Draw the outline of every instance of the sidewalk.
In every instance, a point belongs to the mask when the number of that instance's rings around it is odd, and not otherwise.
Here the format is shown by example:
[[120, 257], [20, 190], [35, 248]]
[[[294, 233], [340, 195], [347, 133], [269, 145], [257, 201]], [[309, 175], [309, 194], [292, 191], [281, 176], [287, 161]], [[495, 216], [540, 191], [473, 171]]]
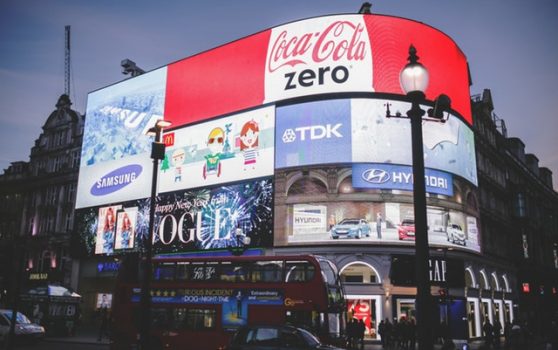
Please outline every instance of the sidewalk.
[[[368, 341], [370, 342], [365, 342], [364, 350], [391, 350], [396, 348], [383, 348], [380, 342], [372, 341]], [[468, 347], [467, 350], [478, 350], [484, 342], [481, 340], [472, 340], [467, 343]], [[456, 344], [456, 350], [463, 350], [463, 346], [462, 344], [460, 345]], [[440, 344], [435, 344], [434, 349], [438, 350], [442, 348]], [[414, 348], [418, 350], [418, 345]], [[504, 350], [503, 346], [501, 349]]]
[[104, 345], [109, 346], [109, 341], [108, 336], [104, 336], [102, 340], [98, 342], [98, 330], [91, 328], [77, 328], [75, 336], [57, 337], [51, 337], [49, 336], [45, 337], [44, 341], [49, 342], [58, 342], [80, 344], [89, 344]]

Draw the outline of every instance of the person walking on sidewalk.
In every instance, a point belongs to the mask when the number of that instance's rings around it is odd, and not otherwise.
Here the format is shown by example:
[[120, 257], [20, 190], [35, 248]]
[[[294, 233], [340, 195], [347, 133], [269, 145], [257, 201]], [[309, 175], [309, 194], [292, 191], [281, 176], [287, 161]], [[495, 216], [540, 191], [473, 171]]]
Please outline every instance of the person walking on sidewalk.
[[493, 327], [487, 317], [483, 326], [483, 331], [485, 339], [485, 344], [487, 348], [491, 348], [492, 347], [493, 339]]
[[100, 309], [100, 324], [99, 328], [98, 339], [96, 339], [100, 342], [104, 336], [108, 336], [107, 332], [108, 328], [109, 320], [109, 313], [107, 308], [105, 307], [104, 307]]
[[358, 342], [360, 345], [360, 349], [363, 350], [364, 348], [364, 340], [366, 329], [363, 319], [360, 319], [357, 324], [356, 330], [357, 329], [356, 335], [357, 335]]

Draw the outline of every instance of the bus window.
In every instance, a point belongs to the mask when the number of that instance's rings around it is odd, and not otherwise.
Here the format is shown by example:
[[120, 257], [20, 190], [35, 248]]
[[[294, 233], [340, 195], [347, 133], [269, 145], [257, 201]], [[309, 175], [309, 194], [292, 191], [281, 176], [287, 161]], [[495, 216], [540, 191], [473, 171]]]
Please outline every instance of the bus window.
[[174, 264], [160, 264], [155, 266], [153, 270], [153, 279], [157, 281], [174, 280], [175, 266]]
[[249, 281], [249, 266], [246, 264], [242, 264], [231, 262], [223, 262], [220, 266], [220, 271], [219, 275], [221, 281], [234, 282], [242, 282]]
[[198, 330], [211, 329], [215, 328], [216, 322], [216, 311], [212, 309], [187, 309], [185, 320], [186, 328], [194, 330]]
[[167, 329], [169, 325], [169, 310], [164, 308], [153, 308], [151, 311], [151, 320], [152, 320], [151, 324], [152, 328], [157, 329]]
[[216, 271], [217, 264], [213, 264], [193, 263], [191, 266], [189, 276], [189, 280], [194, 281], [209, 281], [214, 280], [218, 277]]
[[306, 282], [312, 280], [314, 277], [315, 267], [307, 261], [286, 261], [286, 282]]
[[188, 280], [189, 278], [189, 264], [185, 263], [178, 263], [176, 267], [176, 279], [179, 280]]
[[330, 285], [335, 285], [337, 282], [337, 273], [328, 261], [320, 260], [320, 265], [322, 272], [322, 274], [326, 282]]
[[282, 282], [283, 261], [258, 261], [253, 264], [252, 269], [252, 282]]

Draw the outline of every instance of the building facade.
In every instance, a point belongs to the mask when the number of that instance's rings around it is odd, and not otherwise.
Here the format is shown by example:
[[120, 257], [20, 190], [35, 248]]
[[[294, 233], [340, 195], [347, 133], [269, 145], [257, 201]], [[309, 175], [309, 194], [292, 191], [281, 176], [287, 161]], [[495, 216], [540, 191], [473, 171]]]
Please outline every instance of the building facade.
[[[25, 269], [50, 274], [49, 280], [71, 286], [83, 296], [82, 307], [85, 320], [95, 312], [101, 295], [111, 295], [121, 262], [140, 253], [147, 233], [151, 161], [149, 154], [152, 140], [143, 134], [163, 115], [174, 123], [172, 129], [164, 134], [167, 150], [160, 167], [155, 249], [158, 254], [182, 254], [223, 251], [233, 244], [231, 231], [239, 228], [251, 238], [250, 246], [267, 255], [312, 253], [328, 257], [340, 270], [346, 293], [348, 315], [365, 320], [368, 337], [376, 340], [379, 321], [415, 317], [414, 250], [414, 221], [408, 120], [387, 120], [386, 110], [403, 113], [410, 107], [398, 87], [398, 75], [407, 55], [408, 42], [383, 42], [372, 34], [388, 24], [396, 33], [410, 35], [433, 78], [426, 98], [432, 102], [439, 93], [449, 93], [454, 103], [445, 123], [425, 124], [428, 230], [430, 245], [430, 275], [438, 322], [448, 322], [454, 339], [481, 338], [484, 321], [505, 323], [519, 317], [544, 324], [556, 314], [558, 201], [548, 168], [539, 168], [535, 155], [525, 155], [522, 140], [507, 137], [504, 122], [496, 117], [489, 90], [470, 99], [466, 59], [454, 42], [441, 32], [417, 22], [387, 16], [351, 15], [316, 18], [274, 28], [91, 93], [88, 100], [86, 120], [70, 108], [70, 100], [62, 96], [31, 153], [31, 161], [13, 163], [0, 179], [3, 184], [0, 198], [2, 237], [26, 237]], [[313, 42], [309, 32], [323, 33], [321, 42], [336, 48], [327, 58], [319, 55], [327, 51], [306, 50], [321, 43]], [[456, 59], [449, 64], [426, 49], [433, 40]], [[135, 234], [126, 235], [122, 223], [131, 219]], [[210, 75], [203, 65], [206, 61], [215, 62]], [[288, 49], [288, 45], [301, 41], [307, 46]], [[195, 92], [185, 81], [200, 81]], [[4, 242], [4, 258], [12, 249]], [[240, 59], [229, 50], [246, 53]], [[396, 67], [381, 62], [401, 62]]]
[[[16, 283], [16, 278], [21, 278], [21, 289], [27, 288], [33, 282], [48, 284], [63, 284], [76, 290], [78, 286], [79, 260], [72, 252], [72, 243], [75, 236], [74, 225], [74, 211], [83, 129], [84, 117], [77, 112], [71, 109], [71, 102], [67, 95], [62, 95], [56, 104], [56, 109], [48, 117], [39, 136], [31, 150], [29, 162], [15, 162], [0, 176], [1, 190], [0, 200], [1, 212], [2, 257], [20, 263], [3, 265], [9, 267], [22, 265], [20, 273], [10, 268], [3, 271], [3, 280], [8, 281], [9, 290], [13, 290]], [[9, 300], [2, 300], [5, 307]], [[11, 295], [4, 299], [12, 299]]]

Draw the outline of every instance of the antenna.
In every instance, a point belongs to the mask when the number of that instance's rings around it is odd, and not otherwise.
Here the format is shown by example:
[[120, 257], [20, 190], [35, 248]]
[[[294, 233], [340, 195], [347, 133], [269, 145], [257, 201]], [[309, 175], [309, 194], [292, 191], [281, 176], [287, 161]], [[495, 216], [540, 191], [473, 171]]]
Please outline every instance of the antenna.
[[71, 63], [70, 52], [70, 27], [68, 24], [65, 28], [65, 62], [64, 88], [64, 92], [69, 98], [70, 94], [70, 67]]

